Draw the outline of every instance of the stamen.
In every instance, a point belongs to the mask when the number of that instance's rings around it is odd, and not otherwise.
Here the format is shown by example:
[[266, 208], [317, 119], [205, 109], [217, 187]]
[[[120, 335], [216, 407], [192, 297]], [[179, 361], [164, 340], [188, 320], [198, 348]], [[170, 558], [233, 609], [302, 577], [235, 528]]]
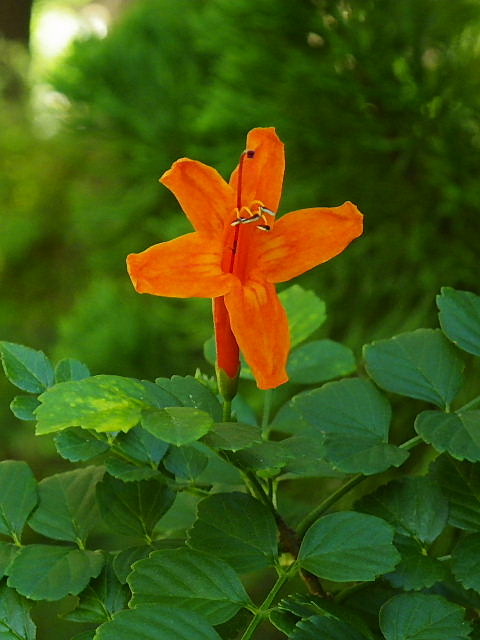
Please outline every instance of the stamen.
[[263, 231], [268, 232], [271, 230], [271, 226], [267, 224], [260, 224], [262, 225], [257, 225], [257, 228]]
[[261, 204], [260, 209], [263, 212], [261, 213], [266, 213], [274, 217], [276, 216], [276, 212], [262, 205]]

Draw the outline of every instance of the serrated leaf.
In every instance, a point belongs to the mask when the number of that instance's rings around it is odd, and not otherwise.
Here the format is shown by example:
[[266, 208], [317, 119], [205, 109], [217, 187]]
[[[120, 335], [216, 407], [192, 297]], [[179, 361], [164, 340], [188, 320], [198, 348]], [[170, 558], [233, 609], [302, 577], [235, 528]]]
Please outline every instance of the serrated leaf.
[[55, 380], [57, 383], [69, 381], [78, 381], [87, 378], [91, 376], [89, 369], [85, 364], [75, 359], [67, 358], [58, 362], [55, 368]]
[[0, 541], [0, 579], [6, 574], [8, 567], [18, 552], [20, 548], [18, 546], [8, 542]]
[[290, 380], [295, 383], [306, 384], [316, 384], [351, 374], [356, 371], [356, 363], [352, 350], [341, 344], [328, 339], [324, 339], [307, 343], [293, 350], [289, 357], [287, 368]]
[[337, 582], [364, 581], [374, 580], [377, 576], [391, 571], [400, 560], [400, 556], [393, 544], [393, 528], [378, 517], [352, 512], [340, 512], [321, 517], [308, 529], [302, 542], [298, 558], [301, 566], [319, 577]]
[[452, 551], [452, 559], [451, 568], [454, 575], [463, 585], [467, 589], [473, 589], [478, 592], [480, 591], [480, 532], [462, 537]]
[[169, 606], [157, 605], [154, 607], [144, 606], [131, 610], [119, 612], [112, 621], [104, 624], [97, 631], [94, 640], [131, 640], [136, 637], [145, 640], [192, 640], [222, 640], [205, 618], [190, 611]]
[[38, 397], [42, 405], [36, 410], [37, 421], [36, 434], [40, 435], [57, 431], [70, 427], [82, 427], [99, 431], [127, 431], [139, 422], [143, 410], [156, 406], [150, 389], [139, 380], [111, 375], [100, 375], [78, 381], [70, 381], [57, 384]]
[[322, 436], [305, 436], [297, 435], [285, 439], [281, 441], [282, 446], [291, 456], [286, 465], [282, 470], [282, 479], [285, 479], [288, 474], [293, 477], [303, 476], [304, 477], [338, 477], [344, 475], [335, 470], [331, 464], [325, 460], [325, 450]]
[[427, 329], [418, 330], [402, 334], [389, 339], [374, 342], [364, 347], [364, 355], [367, 371], [376, 383], [385, 390], [432, 403], [442, 408], [448, 408], [456, 396], [463, 383], [463, 364], [452, 346], [439, 330]]
[[168, 510], [173, 504], [175, 497], [175, 493], [160, 481], [153, 479], [126, 483], [106, 475], [97, 488], [97, 497], [101, 515], [106, 524], [114, 532], [129, 536], [139, 536], [150, 542], [153, 530], [158, 521]]
[[110, 475], [125, 482], [131, 482], [150, 479], [160, 477], [160, 473], [158, 470], [151, 467], [140, 464], [134, 464], [128, 461], [113, 455], [105, 460], [106, 469]]
[[387, 640], [464, 640], [469, 637], [470, 627], [469, 623], [464, 620], [464, 610], [460, 607], [439, 596], [414, 593], [394, 596], [380, 609], [380, 627]]
[[108, 556], [104, 567], [100, 575], [89, 583], [85, 590], [79, 593], [77, 607], [61, 617], [76, 622], [86, 622], [101, 623], [109, 620], [116, 612], [126, 608], [128, 600], [130, 597], [130, 591], [117, 578], [112, 565], [112, 558]]
[[235, 466], [239, 468], [252, 470], [258, 473], [263, 477], [274, 477], [293, 459], [295, 454], [289, 451], [282, 441], [265, 441], [259, 444], [255, 444], [247, 448], [237, 452], [233, 452], [227, 457], [232, 461]]
[[448, 575], [447, 567], [437, 559], [425, 554], [424, 550], [413, 539], [400, 536], [395, 537], [395, 544], [401, 555], [401, 560], [393, 572], [385, 576], [392, 586], [405, 590], [418, 590], [432, 587], [435, 584], [446, 579]]
[[184, 540], [172, 539], [155, 540], [155, 541], [148, 545], [130, 547], [116, 554], [113, 560], [113, 568], [118, 579], [123, 584], [125, 584], [128, 576], [132, 570], [132, 565], [139, 560], [145, 558], [151, 553], [156, 550], [167, 548], [173, 549], [184, 546]]
[[217, 423], [209, 433], [205, 435], [202, 439], [207, 445], [215, 449], [237, 452], [254, 444], [258, 444], [262, 442], [261, 428], [240, 422], [238, 423], [228, 422], [226, 423]]
[[44, 353], [25, 346], [9, 342], [0, 341], [0, 353], [5, 374], [12, 384], [25, 391], [33, 393], [40, 393], [44, 391], [54, 383], [54, 371], [51, 363]]
[[71, 547], [37, 544], [22, 547], [9, 567], [8, 571], [9, 577], [7, 584], [15, 589], [22, 595], [34, 600], [58, 600], [69, 594], [76, 595], [84, 589], [92, 577], [97, 577], [102, 568], [104, 560], [100, 552], [75, 549]]
[[32, 471], [26, 462], [20, 461], [7, 460], [0, 463], [0, 532], [18, 541], [21, 537], [23, 528], [28, 517], [38, 502], [37, 483]]
[[291, 640], [328, 640], [367, 640], [365, 636], [342, 620], [338, 620], [321, 616], [313, 616], [307, 619], [299, 621], [296, 626], [295, 630], [291, 636]]
[[447, 287], [441, 288], [441, 294], [436, 299], [439, 310], [439, 319], [441, 328], [447, 337], [459, 347], [464, 350], [475, 355], [480, 355], [480, 296], [470, 292], [457, 290]]
[[15, 417], [23, 421], [35, 421], [36, 419], [34, 412], [38, 407], [41, 404], [35, 396], [16, 396], [10, 404], [10, 408]]
[[342, 621], [362, 634], [362, 638], [365, 637], [369, 640], [374, 640], [374, 636], [361, 617], [342, 604], [313, 594], [293, 594], [281, 600], [277, 606], [280, 611], [288, 612], [296, 617], [296, 623], [300, 619], [315, 616], [327, 617], [335, 620]]
[[171, 407], [152, 411], [144, 412], [142, 419], [142, 426], [148, 431], [158, 438], [166, 442], [179, 446], [191, 443], [198, 440], [208, 432], [214, 424], [213, 419], [209, 414], [193, 407]]
[[20, 595], [5, 585], [0, 585], [0, 637], [4, 640], [35, 640], [36, 636], [36, 626], [30, 616], [30, 604]]
[[91, 630], [89, 630], [76, 635], [71, 638], [71, 640], [94, 640], [95, 633], [95, 629]]
[[444, 413], [440, 411], [425, 411], [418, 415], [415, 421], [415, 430], [427, 443], [432, 444], [440, 452], [447, 452], [453, 457], [459, 460], [467, 460], [471, 462], [480, 461], [480, 410], [453, 413]]
[[241, 607], [250, 604], [250, 600], [235, 571], [224, 561], [214, 556], [197, 551], [183, 548], [156, 551], [147, 558], [136, 563], [127, 580], [133, 593], [131, 606], [148, 605], [168, 605], [200, 613], [213, 625], [219, 624], [233, 617]]
[[194, 377], [190, 376], [172, 376], [172, 379], [162, 378], [157, 378], [155, 382], [157, 386], [161, 388], [176, 398], [178, 402], [173, 405], [164, 405], [167, 406], [182, 406], [196, 408], [207, 413], [212, 417], [214, 421], [220, 421], [222, 418], [222, 408], [218, 400], [211, 390]]
[[62, 457], [72, 462], [85, 461], [89, 460], [109, 450], [110, 446], [106, 440], [102, 439], [86, 429], [78, 428], [70, 428], [55, 434], [54, 440], [57, 451]]
[[449, 522], [452, 526], [469, 531], [480, 531], [480, 470], [477, 465], [459, 462], [444, 454], [436, 460], [431, 467], [431, 475], [449, 501]]
[[392, 525], [400, 534], [410, 536], [425, 543], [431, 543], [440, 535], [447, 523], [448, 513], [448, 502], [431, 478], [420, 477], [397, 480], [378, 488], [375, 492], [364, 497], [356, 505], [359, 510], [384, 519]]
[[291, 346], [294, 347], [302, 342], [306, 339], [318, 328], [326, 321], [326, 307], [324, 301], [319, 298], [313, 291], [304, 289], [300, 286], [295, 284], [280, 292], [279, 296], [282, 303], [286, 310], [289, 322], [291, 338]]
[[195, 549], [213, 553], [227, 562], [239, 572], [247, 572], [274, 565], [277, 557], [277, 530], [275, 521], [268, 509], [257, 500], [249, 495], [237, 492], [212, 494], [198, 503], [197, 519], [188, 533], [188, 544]]
[[207, 456], [193, 446], [185, 446], [183, 447], [171, 447], [164, 460], [164, 465], [166, 469], [172, 473], [178, 478], [185, 480], [192, 483], [205, 469], [209, 460]]
[[332, 463], [336, 469], [345, 472], [371, 474], [383, 471], [391, 466], [399, 466], [406, 458], [408, 453], [388, 443], [388, 436], [391, 417], [391, 408], [386, 398], [368, 380], [353, 378], [324, 384], [321, 388], [299, 394], [291, 400], [287, 422], [291, 424], [296, 414], [307, 435], [312, 432], [322, 437], [326, 460]]
[[98, 520], [98, 510], [96, 505], [95, 492], [96, 485], [101, 479], [104, 473], [104, 467], [89, 466], [71, 471], [53, 475], [42, 480], [38, 485], [39, 493], [39, 506], [30, 519], [29, 524], [35, 531], [53, 539], [74, 542], [83, 546], [89, 533]]
[[142, 462], [147, 463], [156, 468], [165, 455], [169, 447], [169, 444], [156, 437], [141, 427], [139, 426], [134, 428], [125, 434], [123, 433], [117, 435], [113, 444], [112, 449], [128, 456]]

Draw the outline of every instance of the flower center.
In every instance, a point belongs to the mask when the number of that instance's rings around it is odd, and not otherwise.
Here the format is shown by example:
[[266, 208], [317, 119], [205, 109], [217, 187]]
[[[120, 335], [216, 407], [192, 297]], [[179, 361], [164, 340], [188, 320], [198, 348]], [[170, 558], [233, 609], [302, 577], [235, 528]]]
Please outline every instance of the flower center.
[[248, 269], [248, 260], [249, 248], [255, 237], [256, 229], [266, 232], [271, 230], [276, 214], [259, 200], [253, 200], [247, 205], [243, 205], [242, 193], [244, 161], [255, 157], [255, 150], [246, 150], [241, 155], [238, 168], [237, 181], [236, 206], [232, 213], [234, 218], [226, 232], [225, 243], [225, 249], [222, 266], [225, 272], [235, 273], [243, 282], [246, 277]]

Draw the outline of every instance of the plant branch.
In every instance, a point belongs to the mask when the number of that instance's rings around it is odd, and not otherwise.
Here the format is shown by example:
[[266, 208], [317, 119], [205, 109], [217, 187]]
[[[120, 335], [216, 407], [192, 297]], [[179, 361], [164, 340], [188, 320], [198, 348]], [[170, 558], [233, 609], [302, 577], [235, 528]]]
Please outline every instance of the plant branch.
[[250, 640], [258, 627], [267, 616], [272, 603], [283, 586], [290, 576], [290, 572], [288, 572], [279, 576], [276, 582], [262, 604], [257, 611], [243, 634], [240, 640]]

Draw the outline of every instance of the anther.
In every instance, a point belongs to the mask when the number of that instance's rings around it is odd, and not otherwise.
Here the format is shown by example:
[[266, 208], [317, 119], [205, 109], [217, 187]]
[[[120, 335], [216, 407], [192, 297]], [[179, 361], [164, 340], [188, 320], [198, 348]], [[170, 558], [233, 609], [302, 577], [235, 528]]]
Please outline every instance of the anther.
[[257, 225], [257, 228], [263, 231], [269, 232], [271, 230], [271, 226], [267, 224], [260, 224], [262, 225]]
[[263, 212], [261, 213], [266, 213], [274, 217], [276, 216], [276, 212], [262, 205], [261, 204], [260, 209]]

